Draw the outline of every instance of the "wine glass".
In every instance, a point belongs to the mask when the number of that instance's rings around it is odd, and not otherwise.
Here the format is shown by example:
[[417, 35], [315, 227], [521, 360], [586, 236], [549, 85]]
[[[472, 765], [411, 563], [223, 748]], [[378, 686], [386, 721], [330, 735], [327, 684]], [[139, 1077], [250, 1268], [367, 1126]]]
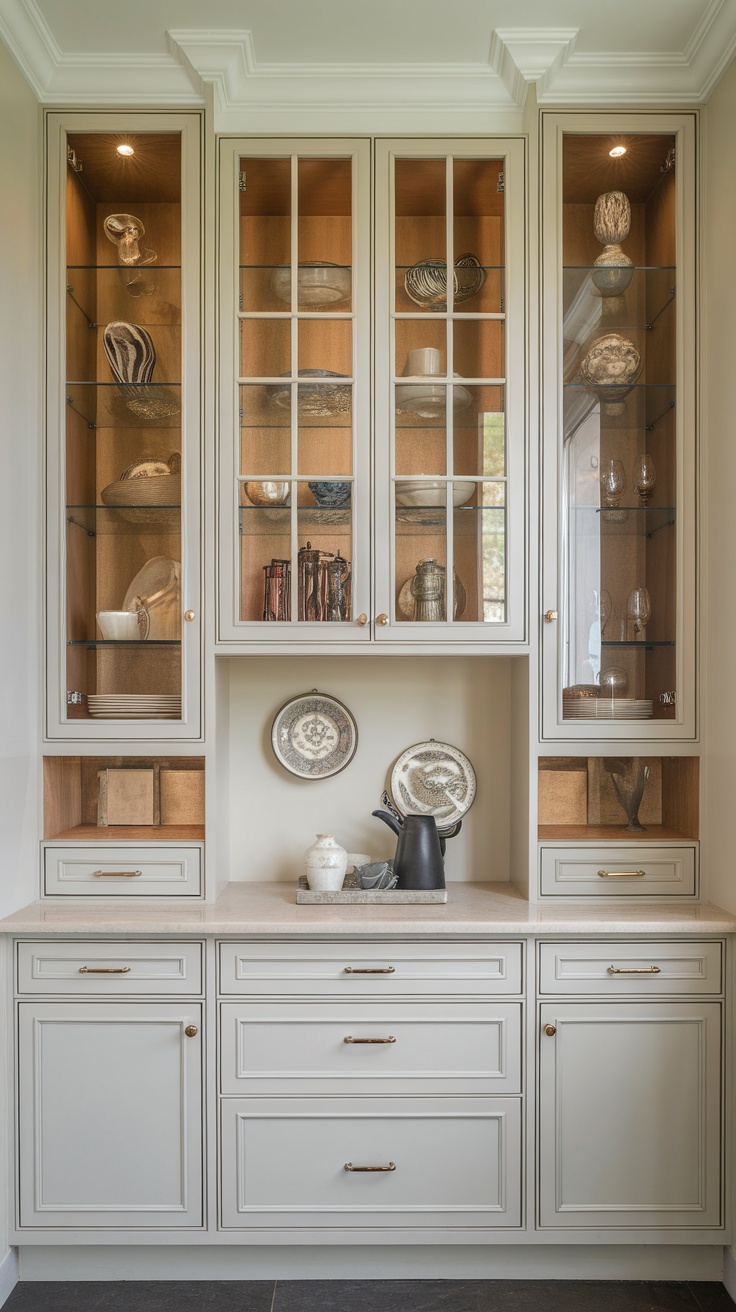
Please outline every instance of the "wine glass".
[[632, 624], [634, 637], [635, 640], [644, 640], [646, 626], [651, 614], [651, 602], [648, 590], [644, 587], [637, 587], [630, 591], [627, 602], [627, 611], [628, 617]]
[[656, 471], [653, 459], [650, 454], [644, 453], [637, 458], [634, 473], [634, 486], [644, 506], [648, 505], [653, 494], [656, 483]]
[[626, 488], [626, 478], [623, 464], [620, 459], [613, 459], [603, 463], [600, 474], [601, 503], [604, 507], [617, 507]]

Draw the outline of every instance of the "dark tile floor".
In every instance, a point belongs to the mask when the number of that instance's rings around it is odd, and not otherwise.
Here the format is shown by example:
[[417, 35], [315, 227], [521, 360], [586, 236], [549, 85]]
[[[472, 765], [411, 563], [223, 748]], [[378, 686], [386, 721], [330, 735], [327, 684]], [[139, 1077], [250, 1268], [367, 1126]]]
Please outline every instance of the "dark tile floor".
[[734, 1305], [721, 1284], [676, 1282], [453, 1280], [314, 1281], [131, 1282], [19, 1282], [4, 1307], [3, 1312], [733, 1312]]

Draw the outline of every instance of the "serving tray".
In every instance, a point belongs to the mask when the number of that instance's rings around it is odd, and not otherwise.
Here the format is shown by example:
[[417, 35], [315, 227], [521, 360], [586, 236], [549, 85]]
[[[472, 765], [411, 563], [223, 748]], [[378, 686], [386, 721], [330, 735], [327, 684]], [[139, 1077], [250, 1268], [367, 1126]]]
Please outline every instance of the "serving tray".
[[300, 876], [296, 893], [296, 902], [300, 904], [332, 904], [343, 903], [364, 905], [389, 904], [393, 905], [426, 903], [443, 904], [447, 902], [447, 889], [425, 890], [405, 890], [395, 889], [365, 890], [360, 887], [354, 876], [348, 875], [342, 889], [338, 891], [313, 891], [309, 889], [306, 876]]

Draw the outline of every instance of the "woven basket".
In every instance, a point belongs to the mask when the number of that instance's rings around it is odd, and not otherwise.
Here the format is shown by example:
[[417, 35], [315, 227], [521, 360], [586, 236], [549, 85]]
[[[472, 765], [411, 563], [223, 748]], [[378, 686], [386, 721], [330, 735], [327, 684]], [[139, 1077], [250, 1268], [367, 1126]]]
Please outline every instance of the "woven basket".
[[[119, 510], [123, 518], [132, 523], [147, 524], [177, 524], [181, 497], [180, 455], [173, 452], [167, 461], [142, 460], [131, 466], [114, 482], [102, 489], [101, 498], [104, 505]], [[151, 474], [134, 472], [146, 465], [153, 464], [169, 464], [170, 474], [159, 473]]]

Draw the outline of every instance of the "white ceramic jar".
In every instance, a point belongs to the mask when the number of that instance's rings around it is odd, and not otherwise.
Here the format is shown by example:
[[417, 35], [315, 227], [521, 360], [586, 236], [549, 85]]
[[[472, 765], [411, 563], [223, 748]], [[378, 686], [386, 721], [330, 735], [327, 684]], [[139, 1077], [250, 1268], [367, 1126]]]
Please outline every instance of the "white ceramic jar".
[[342, 887], [347, 867], [348, 854], [346, 850], [338, 844], [334, 836], [329, 834], [318, 834], [315, 841], [305, 854], [305, 868], [309, 888], [314, 891], [339, 891]]

